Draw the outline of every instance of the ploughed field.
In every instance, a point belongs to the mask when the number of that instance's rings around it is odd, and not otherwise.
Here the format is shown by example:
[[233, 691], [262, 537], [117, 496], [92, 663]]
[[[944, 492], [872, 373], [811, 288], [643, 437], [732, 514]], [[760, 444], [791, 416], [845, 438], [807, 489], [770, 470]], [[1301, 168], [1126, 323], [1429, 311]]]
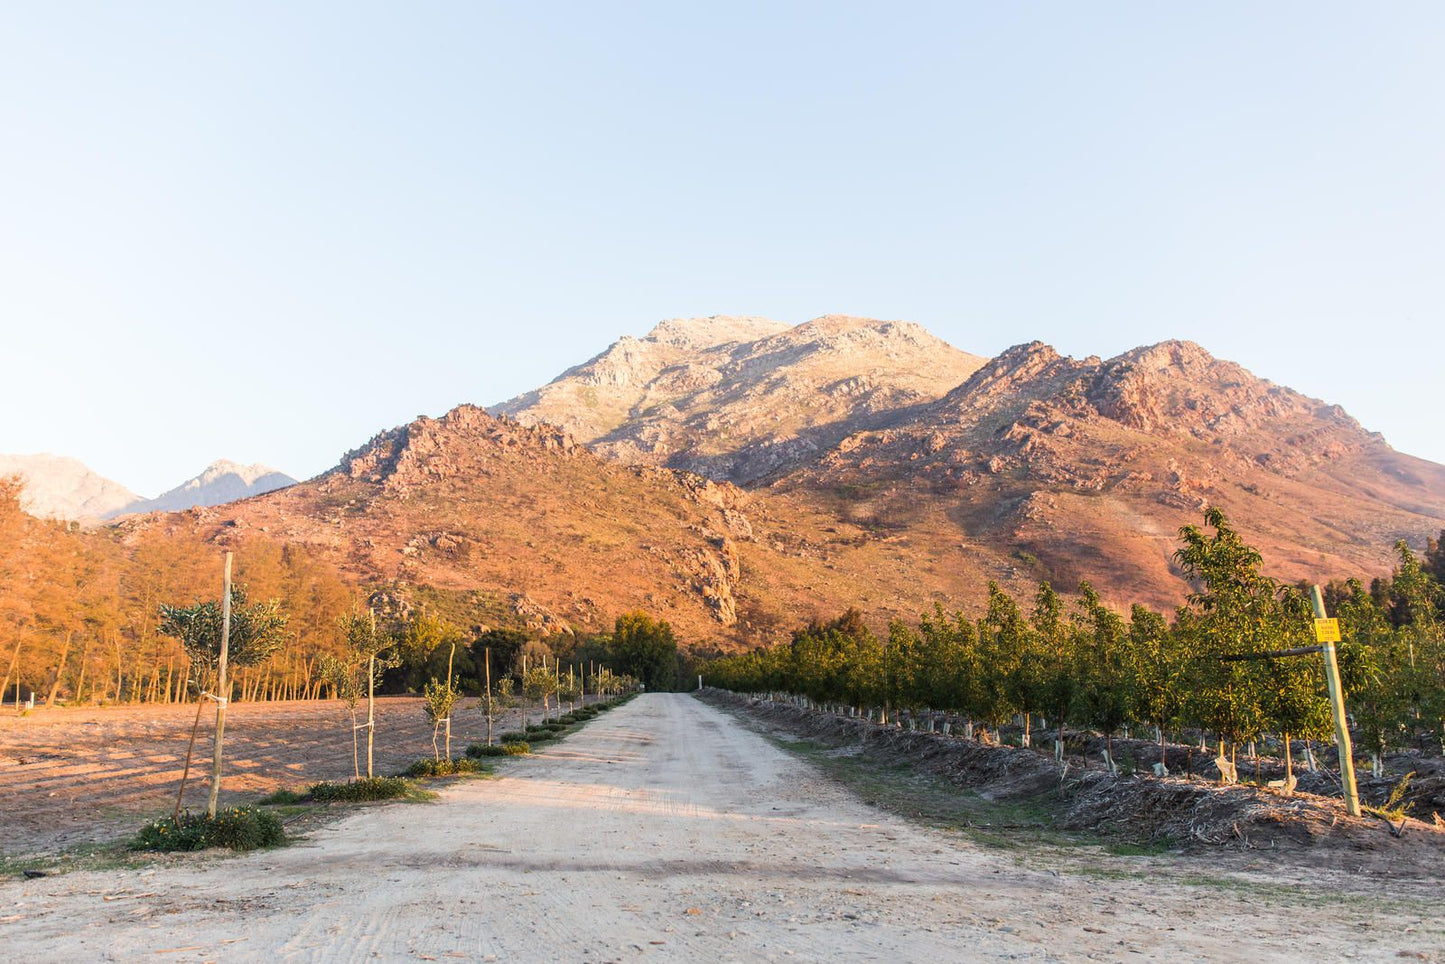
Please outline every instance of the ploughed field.
[[[0, 916], [10, 945], [40, 959], [130, 959], [165, 951], [167, 960], [897, 960], [1432, 960], [1445, 945], [1437, 893], [1393, 892], [1396, 885], [1312, 866], [1306, 876], [1264, 854], [1244, 868], [1218, 870], [1210, 854], [1111, 855], [1102, 848], [1052, 845], [992, 846], [958, 829], [921, 825], [873, 805], [732, 712], [681, 694], [647, 694], [611, 711], [533, 756], [502, 760], [494, 777], [451, 782], [434, 803], [368, 805], [351, 809], [291, 846], [239, 856], [202, 854], [116, 871], [81, 871], [34, 880], [0, 879]], [[310, 714], [263, 732], [308, 733]], [[399, 761], [431, 741], [413, 724], [411, 750], [391, 758]]]
[[[174, 806], [195, 712], [195, 705], [38, 709], [25, 716], [0, 711], [0, 854], [15, 856], [123, 836]], [[227, 710], [222, 804], [249, 802], [275, 790], [352, 777], [351, 722], [343, 703], [328, 701], [233, 703]], [[377, 699], [375, 772], [381, 776], [398, 772], [420, 757], [432, 755], [432, 728], [417, 697], [387, 697]], [[203, 709], [185, 802], [198, 810], [206, 805], [215, 714], [213, 704]], [[486, 723], [470, 698], [452, 719], [452, 755], [460, 755], [468, 743], [482, 741]], [[520, 726], [520, 714], [514, 711], [493, 728], [499, 733]], [[365, 730], [360, 730], [361, 766], [365, 772]]]

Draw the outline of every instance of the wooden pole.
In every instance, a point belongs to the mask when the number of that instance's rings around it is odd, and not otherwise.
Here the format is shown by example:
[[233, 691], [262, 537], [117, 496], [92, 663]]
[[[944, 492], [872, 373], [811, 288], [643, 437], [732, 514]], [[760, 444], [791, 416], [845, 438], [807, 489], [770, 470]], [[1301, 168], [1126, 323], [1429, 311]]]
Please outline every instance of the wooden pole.
[[490, 647], [484, 647], [484, 677], [486, 708], [486, 742], [488, 746], [492, 746], [492, 721], [495, 710], [493, 693], [490, 682]]
[[222, 608], [222, 630], [220, 644], [218, 672], [217, 714], [214, 741], [211, 788], [207, 811], [208, 817], [214, 819], [217, 812], [221, 782], [223, 740], [227, 705], [229, 700], [229, 685], [227, 675], [227, 665], [231, 611], [232, 552], [225, 553]]
[[374, 693], [376, 646], [376, 627], [374, 610], [369, 610], [370, 626], [370, 644], [371, 654], [368, 661], [368, 688], [367, 757], [368, 761], [367, 778], [371, 779], [373, 774], [374, 720]]
[[[1351, 739], [1349, 733], [1342, 685], [1337, 664], [1335, 642], [1324, 639], [1321, 643], [1323, 654], [1325, 671], [1338, 747], [1341, 778], [1347, 812], [1353, 816], [1360, 816], [1361, 812], [1353, 763]], [[1321, 588], [1315, 584], [1311, 589], [1311, 601], [1316, 619], [1327, 619]]]
[[[452, 691], [453, 668], [456, 645], [455, 641], [452, 641], [449, 657], [447, 682], [448, 698], [452, 697]], [[449, 709], [445, 724], [445, 742], [447, 758], [450, 762], [451, 726], [451, 710]]]

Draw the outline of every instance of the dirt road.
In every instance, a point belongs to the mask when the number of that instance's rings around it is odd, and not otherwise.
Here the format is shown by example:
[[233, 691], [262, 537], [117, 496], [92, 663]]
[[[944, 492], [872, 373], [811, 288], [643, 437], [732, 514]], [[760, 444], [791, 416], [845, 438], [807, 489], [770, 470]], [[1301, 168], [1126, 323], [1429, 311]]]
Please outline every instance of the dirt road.
[[499, 778], [455, 783], [437, 804], [370, 806], [286, 849], [234, 858], [205, 857], [143, 871], [89, 872], [0, 885], [0, 923], [8, 952], [30, 959], [295, 960], [447, 959], [494, 960], [860, 960], [1101, 959], [1240, 960], [1430, 958], [1443, 941], [1438, 913], [1360, 902], [1319, 907], [1268, 891], [1025, 868], [1008, 852], [981, 850], [959, 835], [917, 827], [862, 803], [720, 711], [681, 694], [639, 697], [538, 756], [507, 762]]

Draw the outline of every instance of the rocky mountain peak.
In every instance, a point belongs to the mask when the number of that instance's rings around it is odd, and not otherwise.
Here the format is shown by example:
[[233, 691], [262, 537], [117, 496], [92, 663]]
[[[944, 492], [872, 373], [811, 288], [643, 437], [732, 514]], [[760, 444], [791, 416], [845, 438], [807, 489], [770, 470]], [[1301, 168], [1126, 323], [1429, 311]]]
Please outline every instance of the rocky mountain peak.
[[509, 451], [573, 455], [579, 447], [566, 431], [547, 424], [525, 425], [506, 417], [494, 417], [478, 406], [463, 403], [438, 418], [422, 416], [405, 425], [379, 433], [360, 448], [347, 453], [335, 471], [356, 480], [376, 484], [392, 489], [403, 490], [432, 481], [453, 477], [473, 467], [477, 461]]
[[700, 349], [751, 342], [788, 330], [788, 325], [765, 318], [753, 316], [719, 316], [667, 319], [655, 326], [642, 340], [683, 348]]
[[1290, 420], [1312, 421], [1319, 418], [1364, 437], [1364, 431], [1343, 412], [1257, 376], [1235, 363], [1218, 359], [1195, 343], [1175, 340], [1134, 349], [1100, 364], [1086, 390], [1089, 403], [1103, 416], [1139, 431], [1188, 435], [1203, 439], [1227, 438]]

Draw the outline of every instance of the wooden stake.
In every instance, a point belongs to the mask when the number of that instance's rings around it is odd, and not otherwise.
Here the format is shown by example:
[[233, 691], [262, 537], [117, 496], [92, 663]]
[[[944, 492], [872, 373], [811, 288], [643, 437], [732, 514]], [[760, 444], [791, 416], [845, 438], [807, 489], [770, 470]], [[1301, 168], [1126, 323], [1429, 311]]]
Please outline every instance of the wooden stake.
[[[1361, 812], [1352, 756], [1352, 747], [1346, 715], [1344, 694], [1337, 664], [1335, 643], [1331, 641], [1324, 641], [1321, 645], [1323, 652], [1325, 671], [1338, 747], [1341, 776], [1347, 812], [1353, 816], [1360, 816]], [[1311, 601], [1316, 619], [1327, 619], [1321, 588], [1315, 584], [1311, 589]]]
[[490, 679], [490, 647], [484, 647], [484, 678], [486, 705], [486, 742], [488, 746], [492, 746], [492, 723], [495, 710], [494, 700], [495, 696], [491, 688]]
[[227, 673], [227, 665], [231, 612], [232, 553], [228, 551], [225, 555], [222, 609], [222, 630], [220, 646], [218, 675], [217, 714], [214, 741], [211, 788], [207, 811], [208, 817], [214, 819], [217, 812], [221, 782], [223, 740], [227, 705], [230, 697]]

